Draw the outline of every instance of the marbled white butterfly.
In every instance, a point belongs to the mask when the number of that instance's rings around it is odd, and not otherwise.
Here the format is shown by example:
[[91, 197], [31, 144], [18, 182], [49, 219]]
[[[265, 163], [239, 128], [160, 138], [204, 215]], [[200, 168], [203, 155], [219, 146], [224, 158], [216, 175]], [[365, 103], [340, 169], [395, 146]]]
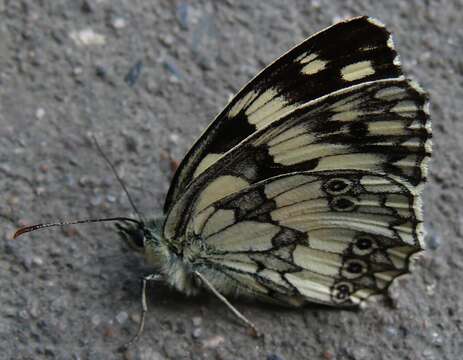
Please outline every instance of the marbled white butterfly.
[[[344, 307], [357, 306], [372, 296], [386, 294], [393, 280], [409, 271], [412, 256], [423, 249], [421, 196], [431, 149], [431, 133], [427, 96], [415, 82], [405, 78], [390, 34], [382, 24], [368, 17], [359, 17], [338, 23], [307, 39], [264, 69], [236, 95], [195, 143], [177, 169], [165, 202], [164, 218], [147, 221], [119, 218], [102, 220], [119, 220], [118, 229], [121, 236], [144, 255], [157, 271], [143, 280], [143, 316], [146, 311], [145, 288], [148, 280], [163, 280], [186, 294], [196, 294], [202, 287], [212, 291], [239, 317], [255, 330], [255, 326], [234, 308], [224, 296], [244, 295], [279, 304], [297, 306], [312, 302]], [[16, 235], [56, 224], [43, 224], [19, 229]], [[142, 319], [137, 336], [142, 332]]]

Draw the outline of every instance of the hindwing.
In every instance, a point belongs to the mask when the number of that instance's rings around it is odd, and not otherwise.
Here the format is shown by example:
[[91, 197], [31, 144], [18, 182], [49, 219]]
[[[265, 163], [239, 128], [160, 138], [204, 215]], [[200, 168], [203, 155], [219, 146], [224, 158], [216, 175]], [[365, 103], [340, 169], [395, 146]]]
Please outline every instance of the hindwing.
[[227, 281], [220, 281], [215, 285], [225, 293], [230, 290], [222, 284], [231, 282], [239, 291], [269, 300], [291, 305], [299, 305], [306, 301], [316, 302], [339, 306], [350, 306], [357, 305], [372, 295], [384, 294], [395, 278], [408, 272], [410, 257], [422, 249], [421, 215], [416, 196], [405, 186], [386, 176], [360, 171], [328, 171], [322, 172], [288, 174], [265, 180], [211, 204], [191, 218], [187, 230], [188, 238], [200, 239], [203, 250], [195, 259], [194, 266], [212, 279], [225, 277]]

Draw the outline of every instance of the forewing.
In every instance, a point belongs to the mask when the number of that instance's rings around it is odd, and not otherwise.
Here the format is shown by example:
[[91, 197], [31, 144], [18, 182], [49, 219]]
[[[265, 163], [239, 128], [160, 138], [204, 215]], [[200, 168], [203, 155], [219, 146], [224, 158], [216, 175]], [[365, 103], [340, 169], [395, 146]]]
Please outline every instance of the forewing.
[[426, 95], [415, 83], [401, 78], [363, 83], [332, 93], [302, 106], [250, 136], [238, 146], [231, 150], [190, 184], [169, 212], [164, 229], [164, 235], [168, 241], [181, 242], [190, 217], [217, 201], [260, 181], [284, 174], [301, 171], [344, 170], [356, 170], [369, 171], [390, 176], [416, 192], [426, 178], [426, 165], [431, 149], [430, 138], [431, 134]]
[[396, 77], [401, 75], [400, 65], [389, 32], [373, 18], [361, 17], [338, 23], [316, 34], [294, 48], [263, 70], [236, 95], [192, 147], [179, 166], [173, 179], [164, 206], [165, 213], [179, 197], [190, 182], [218, 160], [225, 153], [253, 133], [308, 102], [337, 90], [363, 82]]
[[203, 251], [194, 260], [193, 267], [213, 279], [224, 277], [227, 281], [216, 282], [216, 286], [224, 292], [244, 292], [272, 301], [293, 305], [301, 305], [305, 300], [337, 306], [355, 306], [373, 295], [385, 294], [394, 279], [409, 271], [411, 256], [422, 249], [421, 215], [419, 194], [386, 176], [360, 171], [327, 171], [321, 172], [288, 174], [266, 180], [216, 202], [196, 214], [189, 223], [187, 233], [190, 239], [199, 239]]

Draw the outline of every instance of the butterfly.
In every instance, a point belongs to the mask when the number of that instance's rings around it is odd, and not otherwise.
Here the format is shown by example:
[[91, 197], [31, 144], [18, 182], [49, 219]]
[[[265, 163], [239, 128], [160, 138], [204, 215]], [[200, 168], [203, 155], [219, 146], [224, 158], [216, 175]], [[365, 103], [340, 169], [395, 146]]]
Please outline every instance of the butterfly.
[[[381, 22], [368, 17], [357, 17], [336, 24], [308, 38], [268, 66], [238, 92], [191, 148], [177, 169], [165, 201], [163, 218], [145, 221], [126, 218], [105, 219], [117, 221], [118, 232], [132, 247], [145, 255], [146, 259], [157, 271], [143, 279], [142, 294], [143, 314], [137, 335], [141, 334], [146, 308], [146, 281], [162, 280], [185, 294], [196, 294], [202, 289], [209, 290], [222, 300], [238, 317], [255, 330], [256, 326], [230, 304], [227, 298], [239, 295], [282, 305], [300, 306], [310, 302], [339, 307], [357, 307], [371, 297], [385, 295], [395, 279], [409, 272], [413, 257], [424, 249], [421, 197], [431, 150], [431, 131], [427, 95], [417, 83], [404, 77], [391, 35]], [[20, 229], [16, 235], [53, 224], [48, 224]]]

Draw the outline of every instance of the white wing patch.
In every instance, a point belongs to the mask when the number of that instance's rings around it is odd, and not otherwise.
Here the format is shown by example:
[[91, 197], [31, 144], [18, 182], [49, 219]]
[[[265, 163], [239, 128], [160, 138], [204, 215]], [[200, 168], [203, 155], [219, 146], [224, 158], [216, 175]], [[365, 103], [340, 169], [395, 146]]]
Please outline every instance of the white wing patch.
[[245, 221], [234, 224], [224, 230], [209, 237], [205, 238], [205, 243], [217, 251], [227, 251], [231, 252], [246, 251], [262, 251], [271, 249], [273, 247], [272, 243], [272, 239], [280, 229], [278, 226], [270, 223], [261, 223], [253, 221]]
[[197, 212], [202, 210], [211, 204], [215, 201], [221, 199], [230, 194], [237, 192], [242, 189], [243, 189], [250, 185], [247, 181], [241, 178], [227, 175], [226, 176], [222, 176], [215, 179], [207, 185], [207, 186], [201, 193], [197, 202], [195, 211]]
[[297, 107], [297, 105], [292, 105], [281, 95], [275, 89], [269, 89], [255, 99], [245, 111], [249, 123], [254, 125], [257, 130], [264, 128], [276, 120], [289, 113]]
[[346, 66], [341, 69], [341, 75], [344, 80], [349, 81], [359, 80], [375, 73], [375, 70], [373, 66], [371, 61], [366, 60], [351, 64]]
[[305, 65], [301, 70], [302, 73], [306, 75], [312, 75], [317, 73], [325, 69], [328, 62], [323, 60], [318, 59], [310, 62]]
[[330, 290], [334, 283], [333, 278], [327, 276], [323, 276], [309, 271], [303, 271], [296, 273], [286, 274], [285, 277], [293, 286], [297, 288], [299, 292], [307, 298], [312, 299], [316, 302], [327, 303], [331, 302], [331, 292]]
[[340, 255], [317, 250], [315, 250], [305, 246], [297, 246], [294, 251], [293, 254], [294, 263], [300, 267], [315, 273], [330, 276], [332, 277], [337, 275], [339, 271], [339, 264], [343, 262]]
[[229, 118], [233, 118], [237, 116], [240, 111], [247, 108], [249, 104], [255, 100], [258, 96], [258, 93], [255, 91], [250, 91], [232, 106], [228, 112], [228, 116]]
[[198, 175], [202, 173], [219, 159], [223, 154], [220, 154], [210, 153], [204, 157], [198, 165], [193, 175], [194, 178], [198, 176]]

